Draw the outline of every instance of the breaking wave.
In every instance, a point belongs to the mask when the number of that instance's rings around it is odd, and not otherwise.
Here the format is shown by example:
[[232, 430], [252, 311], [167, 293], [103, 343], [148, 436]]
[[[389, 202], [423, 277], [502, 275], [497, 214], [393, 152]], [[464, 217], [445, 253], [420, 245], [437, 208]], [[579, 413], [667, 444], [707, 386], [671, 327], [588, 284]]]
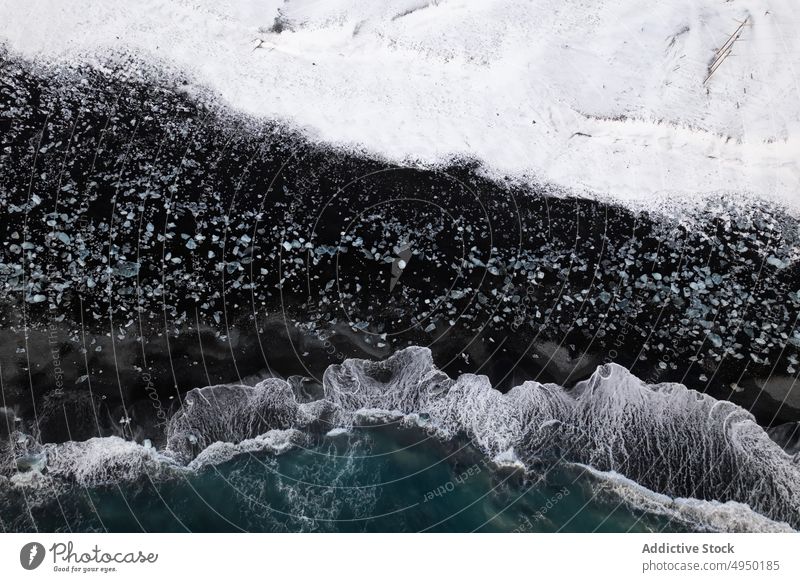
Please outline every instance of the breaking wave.
[[723, 532], [790, 532], [794, 531], [787, 523], [774, 521], [752, 510], [748, 505], [734, 501], [724, 502], [691, 498], [674, 498], [654, 492], [631, 480], [613, 471], [603, 472], [588, 466], [582, 467], [601, 481], [600, 490], [610, 491], [630, 505], [652, 514], [662, 515], [676, 522], [690, 524], [700, 531]]
[[[571, 389], [529, 381], [503, 394], [493, 388], [485, 376], [466, 374], [454, 380], [435, 367], [429, 349], [411, 346], [384, 361], [350, 360], [326, 369], [321, 398], [311, 401], [289, 383], [272, 377], [253, 386], [221, 385], [192, 390], [185, 395], [181, 409], [169, 420], [163, 451], [113, 437], [45, 446], [32, 454], [43, 455], [48, 477], [89, 485], [197, 469], [226, 461], [238, 455], [264, 451], [279, 454], [319, 436], [358, 428], [360, 424], [395, 423], [419, 427], [440, 440], [464, 438], [498, 465], [532, 470], [543, 463], [560, 462], [583, 465], [613, 484], [621, 498], [646, 510], [704, 524], [711, 529], [765, 529], [800, 526], [800, 468], [797, 457], [789, 455], [774, 442], [747, 411], [729, 402], [716, 400], [678, 384], [647, 385], [623, 368], [613, 364], [601, 366], [592, 376]], [[31, 473], [19, 473], [11, 479], [21, 481]]]

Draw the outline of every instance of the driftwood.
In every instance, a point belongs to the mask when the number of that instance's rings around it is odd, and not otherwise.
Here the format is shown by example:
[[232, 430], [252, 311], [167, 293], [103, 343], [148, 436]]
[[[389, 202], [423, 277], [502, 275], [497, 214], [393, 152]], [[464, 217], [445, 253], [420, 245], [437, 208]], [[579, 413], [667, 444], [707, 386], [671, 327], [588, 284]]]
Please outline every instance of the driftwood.
[[705, 85], [731, 53], [734, 44], [741, 36], [745, 27], [749, 25], [749, 15], [744, 21], [740, 23], [736, 30], [732, 33], [726, 41], [716, 52], [707, 70], [707, 75], [702, 83]]

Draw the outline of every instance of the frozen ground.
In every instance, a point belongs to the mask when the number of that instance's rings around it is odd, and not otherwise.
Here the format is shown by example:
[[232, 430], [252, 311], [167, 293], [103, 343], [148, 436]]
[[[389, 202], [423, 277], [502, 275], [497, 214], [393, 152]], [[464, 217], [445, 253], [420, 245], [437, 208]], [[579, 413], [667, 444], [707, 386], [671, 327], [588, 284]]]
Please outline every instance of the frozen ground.
[[[22, 55], [56, 62], [132, 53], [188, 72], [198, 85], [213, 88], [229, 105], [254, 116], [290, 121], [314, 139], [398, 161], [433, 165], [455, 157], [477, 158], [491, 174], [551, 183], [591, 195], [622, 199], [635, 206], [666, 200], [689, 202], [722, 191], [767, 198], [800, 210], [800, 90], [800, 16], [791, 0], [677, 0], [663, 4], [633, 0], [467, 0], [366, 2], [354, 0], [229, 1], [219, 0], [110, 2], [98, 0], [65, 3], [58, 0], [0, 0], [0, 40]], [[703, 83], [717, 51], [747, 18], [739, 37], [708, 83]]]

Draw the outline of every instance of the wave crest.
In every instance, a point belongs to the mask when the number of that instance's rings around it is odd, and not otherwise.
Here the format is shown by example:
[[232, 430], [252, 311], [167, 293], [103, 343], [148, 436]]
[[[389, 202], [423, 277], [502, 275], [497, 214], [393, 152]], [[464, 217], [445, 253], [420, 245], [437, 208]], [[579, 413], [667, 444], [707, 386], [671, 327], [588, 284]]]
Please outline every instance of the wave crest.
[[304, 443], [312, 435], [334, 434], [368, 422], [415, 424], [441, 439], [464, 437], [499, 465], [513, 465], [531, 469], [542, 463], [562, 462], [588, 466], [598, 471], [620, 475], [654, 492], [675, 499], [741, 504], [773, 520], [800, 527], [800, 465], [776, 444], [745, 409], [672, 383], [649, 386], [618, 365], [603, 365], [588, 379], [571, 388], [528, 381], [504, 394], [494, 389], [486, 376], [466, 374], [453, 380], [435, 366], [429, 349], [412, 346], [381, 362], [353, 359], [331, 367], [324, 374], [322, 399], [300, 403], [289, 382], [272, 378], [253, 386], [217, 385], [188, 391], [178, 412], [169, 420], [164, 453], [114, 437], [46, 446], [47, 475], [90, 485], [182, 468], [195, 469], [226, 461], [239, 454], [266, 451], [278, 454]]
[[380, 363], [354, 359], [330, 368], [324, 378], [325, 397], [341, 407], [338, 421], [344, 425], [358, 408], [380, 408], [427, 416], [429, 426], [446, 439], [463, 433], [489, 457], [511, 453], [528, 466], [547, 457], [619, 473], [650, 489], [670, 496], [745, 503], [764, 515], [800, 525], [800, 467], [760, 427], [750, 413], [732, 403], [718, 400], [675, 383], [648, 385], [617, 364], [603, 365], [588, 379], [569, 389], [553, 384], [527, 382], [503, 394], [492, 388], [486, 377], [466, 374], [453, 381], [435, 368], [429, 349], [411, 347]]
[[167, 427], [167, 452], [173, 454], [182, 462], [187, 462], [212, 444], [218, 442], [238, 443], [265, 433], [273, 429], [289, 429], [297, 424], [299, 408], [295, 396], [288, 383], [279, 379], [269, 378], [253, 386], [235, 385], [220, 385], [191, 390], [184, 397], [181, 408], [170, 420]]

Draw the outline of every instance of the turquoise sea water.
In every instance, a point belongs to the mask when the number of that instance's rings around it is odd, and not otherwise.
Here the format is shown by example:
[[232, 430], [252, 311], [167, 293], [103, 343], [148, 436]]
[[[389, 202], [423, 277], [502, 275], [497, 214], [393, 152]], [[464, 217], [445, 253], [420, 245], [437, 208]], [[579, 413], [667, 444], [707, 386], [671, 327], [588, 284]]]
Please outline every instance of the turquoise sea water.
[[381, 426], [328, 436], [311, 448], [296, 448], [278, 455], [272, 453], [244, 454], [226, 462], [165, 479], [143, 476], [135, 481], [90, 488], [73, 486], [58, 492], [44, 488], [36, 493], [6, 486], [0, 516], [5, 530], [80, 531], [177, 531], [378, 532], [557, 532], [684, 531], [691, 526], [634, 508], [601, 479], [579, 466], [549, 464], [525, 473], [489, 463], [466, 443], [437, 441], [414, 429]]

